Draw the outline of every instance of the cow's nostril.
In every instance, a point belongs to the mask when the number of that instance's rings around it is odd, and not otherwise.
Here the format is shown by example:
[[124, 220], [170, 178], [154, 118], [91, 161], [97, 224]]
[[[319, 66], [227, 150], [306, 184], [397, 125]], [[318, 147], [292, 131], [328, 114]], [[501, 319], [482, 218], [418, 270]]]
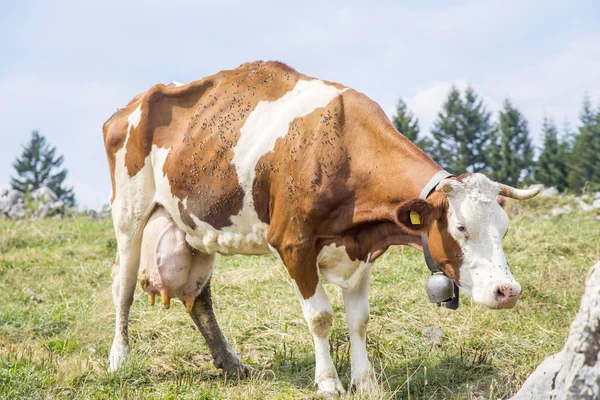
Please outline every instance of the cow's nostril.
[[520, 296], [520, 287], [518, 285], [504, 284], [496, 287], [495, 294], [495, 299], [498, 303], [498, 308], [511, 308], [515, 305], [517, 301]]

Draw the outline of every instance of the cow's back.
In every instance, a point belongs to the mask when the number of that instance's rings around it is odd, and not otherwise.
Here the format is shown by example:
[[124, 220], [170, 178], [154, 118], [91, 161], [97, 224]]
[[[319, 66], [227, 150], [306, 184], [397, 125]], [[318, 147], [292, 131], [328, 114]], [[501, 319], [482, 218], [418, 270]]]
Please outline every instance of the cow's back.
[[255, 179], [258, 160], [274, 148], [275, 139], [286, 135], [290, 124], [294, 119], [313, 111], [316, 107], [323, 106], [340, 93], [341, 86], [309, 78], [278, 62], [254, 62], [181, 86], [156, 85], [135, 97], [125, 108], [118, 111], [104, 124], [104, 135], [113, 186], [112, 199], [119, 196], [120, 184], [144, 174], [152, 177], [152, 184], [144, 183], [144, 188], [152, 187], [155, 202], [163, 205], [178, 226], [188, 234], [188, 241], [195, 247], [206, 252], [267, 253], [266, 232], [268, 225], [268, 210], [264, 203], [269, 199], [269, 170], [262, 168], [260, 179]]

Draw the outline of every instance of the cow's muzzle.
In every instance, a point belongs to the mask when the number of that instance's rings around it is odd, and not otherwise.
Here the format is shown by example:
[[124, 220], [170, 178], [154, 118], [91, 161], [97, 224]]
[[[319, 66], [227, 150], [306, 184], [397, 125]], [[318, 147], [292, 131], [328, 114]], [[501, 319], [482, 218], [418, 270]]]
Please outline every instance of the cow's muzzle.
[[508, 309], [513, 308], [516, 304], [521, 294], [521, 286], [517, 283], [505, 283], [497, 286], [494, 292], [495, 299], [497, 303], [497, 309]]

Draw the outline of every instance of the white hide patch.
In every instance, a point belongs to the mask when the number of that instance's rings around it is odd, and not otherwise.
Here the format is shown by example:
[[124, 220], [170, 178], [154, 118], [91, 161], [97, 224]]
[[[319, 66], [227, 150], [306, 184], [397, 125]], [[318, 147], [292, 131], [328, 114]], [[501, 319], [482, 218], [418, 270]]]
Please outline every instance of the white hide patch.
[[240, 137], [237, 144], [233, 149], [234, 156], [232, 162], [236, 169], [240, 185], [246, 193], [250, 193], [255, 176], [255, 167], [261, 157], [267, 153], [272, 151], [278, 138], [282, 138], [287, 135], [291, 122], [298, 118], [311, 114], [315, 109], [324, 107], [344, 91], [318, 80], [305, 81], [300, 79], [293, 89], [275, 101], [260, 101], [247, 119], [240, 131]]
[[126, 139], [125, 144], [126, 145], [129, 138], [130, 129], [135, 129], [139, 123], [141, 119], [141, 102], [136, 109], [129, 115], [128, 120], [129, 125]]
[[[496, 291], [500, 285], [507, 285], [520, 291], [520, 287], [509, 270], [502, 246], [502, 240], [508, 228], [509, 221], [507, 215], [497, 202], [496, 198], [499, 189], [497, 185], [482, 174], [474, 174], [467, 177], [461, 182], [454, 180], [452, 184], [452, 189], [448, 194], [449, 205], [448, 218], [448, 230], [462, 248], [464, 258], [460, 271], [460, 287], [468, 294], [472, 296], [475, 302], [493, 308], [497, 306]], [[468, 234], [468, 238], [458, 230], [458, 226], [466, 227]]]
[[[153, 168], [156, 187], [155, 202], [163, 205], [177, 226], [186, 233], [186, 241], [193, 247], [206, 254], [212, 254], [218, 252], [224, 254], [267, 254], [269, 251], [264, 238], [266, 233], [260, 231], [257, 223], [243, 226], [234, 225], [218, 230], [209, 224], [201, 220], [194, 215], [190, 215], [196, 226], [195, 230], [183, 223], [179, 209], [179, 199], [172, 194], [168, 178], [165, 174], [163, 169], [170, 150], [153, 145], [149, 157]], [[187, 203], [187, 198], [182, 201], [184, 208]]]
[[[129, 130], [137, 126], [141, 118], [141, 104], [128, 118], [129, 126], [125, 144], [116, 154], [116, 174], [119, 201], [149, 204], [160, 203], [171, 216], [176, 225], [186, 233], [186, 240], [193, 247], [207, 254], [219, 253], [226, 254], [267, 254], [270, 250], [266, 240], [268, 225], [260, 221], [254, 208], [252, 192], [256, 164], [263, 155], [274, 150], [276, 139], [285, 137], [293, 120], [311, 114], [314, 110], [324, 107], [344, 91], [318, 80], [306, 81], [300, 80], [293, 89], [275, 101], [260, 101], [248, 117], [240, 131], [240, 138], [233, 150], [234, 155], [232, 163], [236, 169], [240, 185], [244, 191], [243, 209], [236, 215], [231, 217], [232, 225], [218, 230], [194, 215], [190, 215], [196, 226], [195, 230], [183, 223], [179, 210], [179, 199], [172, 195], [168, 179], [163, 170], [170, 149], [162, 148], [153, 145], [142, 170], [132, 178], [128, 176], [124, 161], [127, 141], [129, 140]], [[154, 195], [153, 199], [139, 199], [145, 195]], [[124, 206], [119, 209], [127, 210], [130, 206]], [[183, 199], [183, 205], [186, 206], [187, 199]], [[128, 183], [120, 186], [119, 182]]]
[[[141, 119], [141, 104], [128, 116], [128, 124], [127, 132], [123, 147], [116, 152], [115, 157], [115, 173], [116, 192], [111, 207], [115, 227], [118, 228], [117, 223], [127, 227], [131, 221], [135, 221], [138, 215], [146, 215], [148, 208], [153, 202], [151, 198], [155, 189], [153, 180], [151, 179], [150, 164], [147, 158], [142, 169], [134, 176], [130, 178], [125, 162], [125, 156], [131, 130], [137, 127]], [[124, 215], [125, 212], [132, 215]]]
[[[262, 254], [268, 252], [268, 245], [266, 241], [268, 226], [259, 219], [253, 204], [252, 186], [255, 178], [255, 168], [261, 157], [273, 150], [277, 139], [285, 137], [288, 133], [290, 124], [296, 119], [311, 114], [314, 110], [324, 107], [344, 91], [318, 80], [306, 81], [300, 80], [293, 89], [275, 101], [262, 101], [258, 103], [245, 122], [240, 131], [240, 137], [236, 145], [233, 149], [234, 156], [232, 160], [244, 195], [242, 210], [236, 215], [231, 217], [232, 226], [223, 228], [222, 233], [217, 235], [216, 242], [220, 252], [228, 253], [230, 249], [237, 253], [250, 254]], [[214, 242], [213, 234], [207, 241]], [[198, 223], [197, 219], [193, 215], [194, 222]]]
[[333, 243], [324, 247], [318, 254], [317, 261], [320, 273], [330, 282], [337, 285], [345, 291], [353, 292], [360, 285], [366, 273], [370, 271], [372, 267], [372, 263], [370, 263], [370, 252], [367, 261], [355, 260], [351, 260], [346, 251], [346, 246], [337, 246]]

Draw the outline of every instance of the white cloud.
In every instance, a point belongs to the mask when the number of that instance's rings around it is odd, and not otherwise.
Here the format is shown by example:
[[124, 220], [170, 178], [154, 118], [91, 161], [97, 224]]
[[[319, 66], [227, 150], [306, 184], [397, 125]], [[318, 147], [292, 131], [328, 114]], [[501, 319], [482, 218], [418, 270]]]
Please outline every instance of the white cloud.
[[[577, 125], [583, 95], [587, 92], [597, 106], [600, 100], [600, 39], [599, 35], [575, 40], [535, 63], [499, 73], [471, 82], [476, 92], [482, 97], [487, 109], [497, 118], [497, 111], [501, 109], [503, 100], [508, 97], [516, 105], [529, 121], [531, 133], [536, 143], [540, 144], [540, 131], [543, 118], [547, 116], [554, 118], [559, 125], [566, 119], [573, 126]], [[422, 133], [428, 133], [452, 85], [457, 86], [462, 92], [468, 84], [466, 80], [440, 81], [427, 83], [405, 98], [408, 107], [419, 119]], [[393, 107], [388, 107], [389, 114], [393, 114]]]
[[[422, 132], [425, 134], [429, 133], [438, 114], [447, 98], [452, 86], [455, 86], [459, 91], [464, 92], [469, 85], [469, 82], [465, 80], [458, 80], [450, 82], [434, 82], [426, 85], [420, 89], [412, 96], [407, 97], [405, 101], [410, 110], [419, 118], [419, 124]], [[491, 112], [494, 117], [501, 106], [501, 101], [486, 94], [478, 92], [477, 87], [474, 88], [477, 94], [481, 97], [488, 112]]]
[[509, 96], [531, 121], [535, 129], [534, 134], [538, 133], [541, 121], [545, 115], [551, 116], [559, 122], [568, 119], [572, 124], [577, 122], [583, 96], [587, 91], [596, 105], [600, 98], [600, 35], [595, 35], [574, 40], [552, 54], [536, 63], [512, 70], [490, 76], [481, 83], [481, 88], [491, 95], [498, 98]]

